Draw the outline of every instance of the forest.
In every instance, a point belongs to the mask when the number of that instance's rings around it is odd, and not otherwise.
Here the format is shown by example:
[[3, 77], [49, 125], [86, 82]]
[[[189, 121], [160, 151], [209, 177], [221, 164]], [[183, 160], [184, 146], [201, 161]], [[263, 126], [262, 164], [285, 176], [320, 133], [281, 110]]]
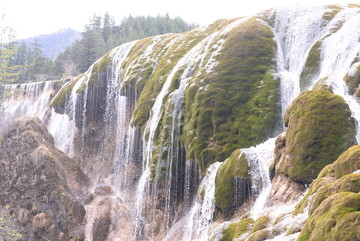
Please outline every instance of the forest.
[[[115, 25], [115, 19], [106, 12], [104, 16], [93, 14], [84, 28], [81, 40], [77, 41], [60, 54], [54, 61], [44, 55], [41, 44], [35, 37], [30, 45], [26, 44], [24, 40], [7, 42], [2, 39], [0, 50], [0, 61], [1, 73], [0, 82], [5, 83], [11, 82], [20, 83], [58, 79], [65, 76], [75, 76], [86, 71], [89, 66], [111, 49], [123, 43], [151, 36], [159, 35], [167, 33], [178, 33], [187, 31], [196, 27], [196, 25], [187, 23], [179, 17], [172, 18], [167, 14], [163, 16], [159, 15], [157, 17], [145, 16], [130, 16], [123, 18], [119, 25]], [[8, 38], [14, 38], [10, 32]]]

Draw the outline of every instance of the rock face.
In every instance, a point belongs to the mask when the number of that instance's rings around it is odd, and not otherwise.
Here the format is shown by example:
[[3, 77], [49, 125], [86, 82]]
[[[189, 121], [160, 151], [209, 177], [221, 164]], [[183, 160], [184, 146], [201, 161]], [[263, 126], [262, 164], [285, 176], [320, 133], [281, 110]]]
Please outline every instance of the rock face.
[[284, 158], [276, 161], [276, 172], [286, 174], [294, 181], [306, 184], [310, 184], [315, 179], [322, 168], [336, 160], [339, 155], [352, 145], [356, 143], [355, 136], [355, 125], [348, 106], [345, 102], [342, 97], [333, 94], [329, 91], [325, 90], [319, 90], [317, 91], [308, 91], [299, 95], [287, 110], [284, 119], [287, 127], [285, 147], [286, 147]]
[[23, 118], [15, 121], [6, 131], [0, 144], [0, 201], [2, 205], [8, 205], [17, 218], [16, 223], [21, 231], [23, 240], [83, 240], [83, 220], [85, 213], [84, 207], [74, 196], [74, 192], [80, 192], [81, 186], [87, 184], [88, 179], [78, 166], [69, 158], [60, 151], [54, 147], [54, 142], [52, 137], [47, 131], [45, 126], [36, 118]]

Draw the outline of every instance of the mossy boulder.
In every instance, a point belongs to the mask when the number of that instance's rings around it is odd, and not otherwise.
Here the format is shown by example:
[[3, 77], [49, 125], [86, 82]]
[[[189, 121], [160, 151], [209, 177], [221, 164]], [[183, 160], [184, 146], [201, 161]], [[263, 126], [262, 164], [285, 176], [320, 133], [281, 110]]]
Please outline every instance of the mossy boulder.
[[230, 217], [238, 206], [241, 205], [250, 194], [251, 187], [248, 163], [246, 156], [240, 149], [233, 152], [231, 156], [222, 164], [217, 173], [215, 181], [215, 204], [217, 208], [221, 210], [225, 217]]
[[355, 134], [355, 123], [348, 106], [341, 96], [335, 95], [326, 90], [320, 90], [318, 91], [308, 91], [301, 94], [294, 100], [291, 106], [287, 110], [284, 119], [285, 126], [287, 127], [286, 138], [286, 144], [287, 164], [282, 166], [277, 172], [286, 174], [293, 180], [300, 183], [309, 184], [315, 179], [323, 167], [335, 161], [339, 156], [343, 152], [351, 146], [356, 143]]
[[333, 195], [324, 200], [307, 221], [298, 238], [297, 241], [307, 241], [330, 240], [338, 240], [345, 241], [360, 240], [360, 193], [345, 192], [341, 192]]
[[246, 237], [244, 234], [249, 233], [254, 222], [254, 220], [250, 218], [245, 218], [247, 219], [243, 219], [235, 223], [230, 224], [228, 228], [227, 228], [222, 231], [222, 235], [223, 235], [220, 241], [231, 241], [236, 239], [243, 235]]

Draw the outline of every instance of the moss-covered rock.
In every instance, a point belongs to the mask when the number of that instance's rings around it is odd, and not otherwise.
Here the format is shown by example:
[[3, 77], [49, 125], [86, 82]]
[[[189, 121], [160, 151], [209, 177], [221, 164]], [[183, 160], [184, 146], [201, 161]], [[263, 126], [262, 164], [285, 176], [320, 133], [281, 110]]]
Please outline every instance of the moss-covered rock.
[[[231, 241], [235, 239], [240, 237], [242, 235], [248, 233], [251, 229], [252, 225], [254, 222], [254, 220], [250, 218], [246, 218], [241, 220], [236, 223], [234, 223], [230, 224], [228, 228], [222, 231], [222, 235], [223, 235], [220, 241]], [[244, 239], [246, 237], [245, 235]]]
[[332, 86], [328, 85], [327, 82], [328, 77], [324, 77], [324, 78], [319, 79], [314, 85], [312, 89], [313, 90], [328, 90], [332, 92], [333, 91]]
[[263, 216], [261, 217], [260, 217], [255, 221], [251, 231], [251, 233], [254, 233], [267, 227], [268, 223], [270, 222], [270, 218], [267, 216]]
[[335, 178], [339, 178], [343, 176], [354, 172], [355, 171], [360, 169], [360, 145], [356, 145], [351, 147], [340, 156], [339, 157], [332, 165], [335, 173]]
[[344, 80], [348, 86], [349, 94], [354, 94], [358, 89], [358, 87], [360, 83], [360, 64], [359, 62], [355, 62], [351, 67], [349, 72], [344, 76]]
[[276, 47], [273, 34], [269, 27], [254, 18], [252, 18], [236, 27], [225, 36], [226, 40], [217, 59], [218, 63], [214, 68], [212, 74], [193, 80], [186, 90], [185, 113], [183, 141], [187, 147], [187, 159], [195, 159], [199, 161], [199, 165], [203, 171], [213, 162], [225, 160], [236, 149], [257, 144], [264, 140], [273, 133], [279, 116], [279, 80], [273, 77], [271, 71], [273, 67], [274, 52]]
[[[76, 83], [83, 75], [81, 75], [69, 81], [64, 85], [61, 88], [57, 93], [52, 99], [50, 105], [54, 108], [57, 113], [63, 114], [65, 110], [65, 107], [66, 99], [71, 92], [73, 88]], [[57, 83], [56, 88], [59, 88], [59, 84], [58, 85]]]
[[302, 93], [292, 104], [287, 110], [284, 118], [285, 124], [288, 128], [286, 134], [286, 153], [288, 157], [287, 164], [282, 166], [277, 172], [287, 174], [293, 181], [309, 184], [316, 178], [322, 168], [336, 160], [340, 154], [352, 145], [356, 143], [355, 136], [355, 124], [348, 106], [342, 97], [333, 94], [329, 91], [323, 90], [318, 91], [310, 91]]
[[315, 211], [312, 216], [308, 219], [297, 240], [298, 241], [336, 240], [347, 241], [360, 240], [360, 193], [342, 192], [333, 195], [324, 200], [321, 204]]
[[[231, 156], [222, 165], [219, 169], [216, 176], [215, 183], [215, 203], [216, 207], [220, 209], [225, 216], [226, 217], [230, 217], [233, 213], [235, 208], [243, 203], [245, 199], [249, 197], [251, 184], [250, 180], [248, 162], [244, 153], [243, 154], [240, 149], [233, 152]], [[239, 184], [236, 188], [235, 184]], [[236, 198], [236, 192], [237, 192], [238, 196]], [[240, 190], [235, 190], [238, 188]]]
[[324, 199], [336, 193], [341, 192], [360, 192], [360, 174], [351, 174], [360, 169], [360, 146], [356, 145], [351, 147], [347, 150], [332, 164], [328, 165], [322, 169], [317, 178], [311, 185], [308, 191], [304, 197], [297, 205], [295, 209], [294, 214], [298, 214], [304, 211], [305, 207], [309, 205], [309, 213], [311, 214], [320, 204]]

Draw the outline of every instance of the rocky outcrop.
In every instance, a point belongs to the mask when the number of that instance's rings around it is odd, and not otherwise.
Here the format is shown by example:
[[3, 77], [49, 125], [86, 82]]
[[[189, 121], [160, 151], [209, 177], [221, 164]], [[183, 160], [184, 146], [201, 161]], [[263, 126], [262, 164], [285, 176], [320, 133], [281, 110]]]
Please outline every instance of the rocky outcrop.
[[325, 90], [320, 90], [316, 91], [307, 91], [298, 96], [287, 110], [284, 118], [287, 128], [285, 144], [286, 147], [283, 151], [282, 158], [276, 160], [275, 166], [278, 173], [282, 173], [289, 176], [293, 181], [305, 184], [309, 184], [315, 179], [322, 168], [335, 161], [339, 155], [352, 145], [356, 143], [355, 136], [355, 124], [348, 106], [345, 102], [342, 97], [333, 94], [329, 91]]
[[16, 224], [20, 228], [23, 240], [83, 240], [83, 219], [85, 214], [85, 210], [82, 204], [75, 198], [74, 193], [81, 192], [82, 186], [86, 185], [88, 181], [87, 177], [77, 165], [71, 159], [55, 148], [53, 139], [39, 119], [22, 118], [15, 121], [4, 134], [3, 138], [0, 144], [0, 201], [2, 205], [8, 205], [12, 212], [17, 217]]

